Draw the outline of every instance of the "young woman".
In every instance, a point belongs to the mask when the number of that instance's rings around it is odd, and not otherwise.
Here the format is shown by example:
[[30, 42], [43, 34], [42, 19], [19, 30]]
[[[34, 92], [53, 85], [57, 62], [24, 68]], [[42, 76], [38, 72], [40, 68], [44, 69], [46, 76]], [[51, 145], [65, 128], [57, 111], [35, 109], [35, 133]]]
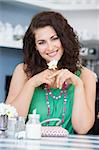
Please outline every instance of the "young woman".
[[[30, 113], [32, 113], [35, 108], [40, 115], [40, 121], [43, 121], [49, 118], [61, 118], [61, 125], [72, 134], [74, 129], [78, 134], [83, 134], [87, 133], [94, 123], [95, 117], [95, 107], [96, 81], [95, 74], [91, 71], [85, 67], [83, 67], [80, 63], [79, 57], [79, 53], [80, 45], [76, 35], [73, 30], [73, 28], [69, 25], [67, 20], [59, 13], [55, 12], [41, 12], [34, 16], [32, 20], [28, 29], [27, 30], [23, 40], [24, 63], [20, 64], [16, 67], [11, 81], [9, 93], [7, 98], [6, 103], [15, 106], [20, 116], [26, 116]], [[47, 64], [53, 60], [58, 61], [57, 68], [53, 70], [54, 69], [49, 69]], [[45, 125], [53, 126], [57, 123], [53, 121], [46, 124]]]

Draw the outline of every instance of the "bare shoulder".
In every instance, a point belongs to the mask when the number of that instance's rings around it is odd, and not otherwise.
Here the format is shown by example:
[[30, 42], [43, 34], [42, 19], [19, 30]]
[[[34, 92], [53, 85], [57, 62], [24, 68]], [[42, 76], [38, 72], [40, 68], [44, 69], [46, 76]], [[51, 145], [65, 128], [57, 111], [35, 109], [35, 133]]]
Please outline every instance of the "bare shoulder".
[[96, 81], [97, 80], [97, 76], [96, 73], [85, 67], [82, 67], [81, 72], [81, 76], [80, 77], [85, 80], [95, 80]]
[[17, 65], [13, 73], [13, 76], [17, 76], [24, 79], [27, 79], [27, 76], [25, 72], [24, 71], [24, 67], [25, 67], [23, 63], [21, 63]]
[[8, 96], [6, 102], [9, 103], [17, 96], [24, 86], [25, 82], [26, 84], [27, 78], [27, 77], [24, 71], [24, 64], [22, 63], [20, 64], [19, 64], [16, 66], [14, 71], [12, 77], [9, 90]]
[[24, 73], [24, 65], [25, 64], [21, 63], [19, 64], [15, 67], [15, 68], [14, 72], [18, 72], [23, 71]]

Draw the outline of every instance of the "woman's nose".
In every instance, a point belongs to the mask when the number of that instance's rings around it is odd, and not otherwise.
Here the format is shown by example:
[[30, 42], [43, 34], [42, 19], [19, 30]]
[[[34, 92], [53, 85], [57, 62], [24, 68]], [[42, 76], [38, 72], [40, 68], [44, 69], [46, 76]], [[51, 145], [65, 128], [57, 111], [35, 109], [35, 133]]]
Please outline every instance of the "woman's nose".
[[48, 42], [47, 45], [47, 49], [50, 51], [54, 50], [53, 49], [53, 44], [50, 42]]

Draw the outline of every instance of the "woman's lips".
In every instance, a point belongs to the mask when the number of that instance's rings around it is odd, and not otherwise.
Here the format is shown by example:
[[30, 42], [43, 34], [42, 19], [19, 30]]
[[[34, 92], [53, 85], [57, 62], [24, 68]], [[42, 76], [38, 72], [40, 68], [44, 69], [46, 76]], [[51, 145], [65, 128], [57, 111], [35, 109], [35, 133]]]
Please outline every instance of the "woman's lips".
[[58, 51], [57, 49], [56, 51], [55, 51], [48, 53], [48, 56], [52, 57], [56, 56], [56, 55]]

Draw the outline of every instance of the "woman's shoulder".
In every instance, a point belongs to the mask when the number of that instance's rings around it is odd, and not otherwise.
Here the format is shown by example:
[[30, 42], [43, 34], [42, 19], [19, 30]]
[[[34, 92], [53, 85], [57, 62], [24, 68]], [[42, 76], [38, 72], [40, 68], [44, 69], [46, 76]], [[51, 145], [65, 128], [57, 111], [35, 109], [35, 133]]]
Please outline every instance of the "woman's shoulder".
[[88, 80], [93, 79], [97, 80], [97, 76], [96, 73], [86, 67], [82, 66], [81, 70], [81, 74], [80, 77], [82, 78], [86, 78]]
[[17, 64], [14, 70], [14, 72], [22, 72], [23, 71], [24, 73], [24, 64], [22, 63], [18, 64]]
[[15, 69], [13, 73], [14, 75], [22, 77], [27, 78], [26, 74], [24, 70], [25, 66], [24, 63], [22, 63], [18, 64], [15, 68]]

